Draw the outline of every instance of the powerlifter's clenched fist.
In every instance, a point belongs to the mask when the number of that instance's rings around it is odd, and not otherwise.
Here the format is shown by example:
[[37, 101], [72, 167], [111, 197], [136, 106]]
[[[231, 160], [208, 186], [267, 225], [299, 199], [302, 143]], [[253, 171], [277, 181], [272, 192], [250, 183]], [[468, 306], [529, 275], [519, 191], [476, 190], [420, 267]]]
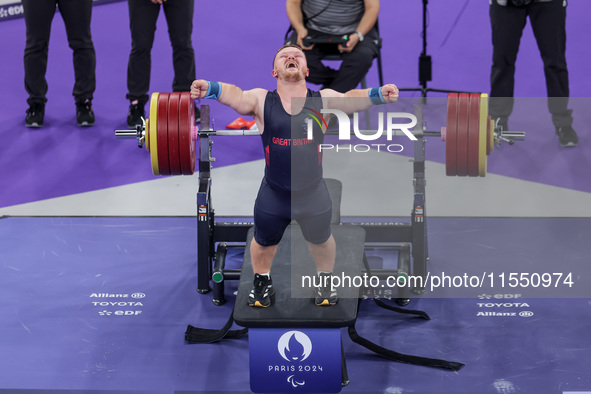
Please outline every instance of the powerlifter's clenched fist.
[[399, 96], [399, 90], [396, 85], [392, 84], [387, 84], [383, 86], [382, 85], [381, 92], [383, 97], [386, 102], [387, 103], [391, 103], [396, 102]]
[[190, 94], [191, 92], [191, 98], [194, 99], [201, 99], [205, 97], [209, 88], [209, 82], [205, 80], [199, 79], [201, 80], [195, 80], [191, 85]]

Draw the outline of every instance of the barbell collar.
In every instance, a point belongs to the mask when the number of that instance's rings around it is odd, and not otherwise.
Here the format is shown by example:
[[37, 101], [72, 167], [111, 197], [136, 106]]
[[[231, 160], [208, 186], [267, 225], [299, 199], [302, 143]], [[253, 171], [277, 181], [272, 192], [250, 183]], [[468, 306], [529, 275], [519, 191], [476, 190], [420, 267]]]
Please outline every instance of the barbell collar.
[[137, 134], [136, 130], [116, 130], [115, 132], [117, 140], [118, 139], [133, 139], [137, 138]]
[[117, 139], [136, 139], [139, 148], [143, 148], [145, 141], [145, 121], [141, 118], [144, 123], [136, 125], [136, 130], [116, 130], [115, 133]]
[[115, 133], [117, 139], [136, 139], [139, 148], [143, 148], [145, 141], [145, 127], [146, 123], [144, 118], [142, 117], [142, 123], [136, 125], [136, 130], [116, 130]]
[[520, 141], [524, 141], [525, 139], [525, 132], [513, 131], [501, 131], [498, 136], [504, 140]]

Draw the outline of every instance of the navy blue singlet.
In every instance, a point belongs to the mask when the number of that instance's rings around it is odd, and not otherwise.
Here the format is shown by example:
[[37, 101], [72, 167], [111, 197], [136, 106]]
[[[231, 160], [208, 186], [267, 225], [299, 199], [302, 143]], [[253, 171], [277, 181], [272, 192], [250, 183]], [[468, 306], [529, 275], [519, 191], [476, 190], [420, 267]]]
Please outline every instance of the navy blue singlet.
[[[317, 119], [322, 107], [321, 96], [319, 92], [308, 89], [306, 104], [300, 113], [292, 116], [285, 111], [277, 91], [267, 93], [264, 106], [264, 130], [261, 135], [266, 159], [265, 178], [270, 187], [287, 191], [297, 191], [307, 189], [319, 183], [323, 179], [320, 145], [324, 140], [324, 135], [320, 127], [311, 115], [315, 113]], [[313, 140], [308, 140], [307, 119], [312, 119], [313, 131]]]

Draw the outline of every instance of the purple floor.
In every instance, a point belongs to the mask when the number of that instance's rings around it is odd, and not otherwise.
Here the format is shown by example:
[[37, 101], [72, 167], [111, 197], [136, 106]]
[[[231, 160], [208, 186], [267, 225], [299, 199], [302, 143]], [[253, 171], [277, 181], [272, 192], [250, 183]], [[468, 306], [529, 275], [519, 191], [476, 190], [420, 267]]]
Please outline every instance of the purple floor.
[[[54, 18], [47, 76], [49, 88], [45, 127], [37, 131], [24, 128], [26, 103], [22, 62], [25, 32], [23, 19], [1, 22], [0, 30], [3, 40], [0, 67], [0, 139], [0, 167], [3, 173], [0, 183], [0, 207], [152, 179], [147, 152], [137, 149], [131, 141], [119, 141], [114, 138], [114, 129], [124, 127], [127, 108], [125, 75], [130, 43], [126, 2], [118, 2], [94, 7], [92, 29], [97, 55], [97, 89], [94, 102], [98, 125], [88, 129], [76, 128], [72, 96], [73, 74], [70, 50], [67, 46], [63, 22], [59, 15]], [[591, 178], [586, 173], [589, 163], [589, 100], [591, 81], [588, 77], [589, 54], [587, 41], [589, 26], [581, 16], [591, 13], [591, 2], [570, 2], [568, 10], [568, 59], [576, 129], [580, 136], [580, 147], [570, 150], [560, 149], [548, 114], [543, 105], [534, 115], [514, 120], [512, 126], [528, 130], [527, 142], [509, 149], [506, 145], [489, 160], [490, 172], [591, 192]], [[274, 82], [270, 74], [271, 56], [280, 45], [288, 23], [282, 1], [262, 0], [254, 3], [233, 1], [224, 8], [222, 29], [211, 15], [220, 15], [219, 5], [214, 2], [197, 2], [196, 7], [194, 37], [198, 77], [233, 83], [245, 89], [262, 87], [273, 90]], [[429, 3], [428, 53], [433, 56], [434, 67], [431, 87], [488, 92], [491, 51], [487, 2], [447, 0]], [[421, 47], [421, 1], [382, 1], [380, 23], [384, 46], [382, 50], [385, 80], [401, 87], [418, 86], [417, 62]], [[517, 97], [544, 97], [545, 87], [541, 60], [530, 28], [526, 26], [518, 61], [516, 92]], [[164, 18], [160, 18], [153, 55], [151, 91], [170, 91], [172, 80], [171, 51]], [[260, 141], [251, 137], [223, 138], [216, 146], [217, 167], [261, 158]], [[232, 111], [214, 102], [207, 101], [211, 106], [216, 128], [220, 129], [237, 117]], [[443, 161], [443, 144], [431, 143], [427, 153], [429, 159]], [[368, 73], [368, 85], [377, 85], [377, 73], [375, 69]]]
[[[0, 388], [0, 392], [66, 392], [71, 389], [80, 392], [204, 393], [249, 391], [248, 338], [192, 346], [183, 341], [186, 324], [219, 329], [230, 315], [237, 283], [231, 281], [226, 288], [227, 303], [219, 308], [211, 303], [211, 294], [201, 295], [196, 292], [195, 223], [192, 218], [4, 218], [0, 230], [2, 249], [0, 256], [0, 333]], [[343, 335], [351, 384], [342, 392], [361, 393], [461, 393], [558, 393], [591, 389], [590, 298], [518, 298], [519, 290], [498, 288], [496, 293], [467, 298], [412, 299], [410, 306], [429, 313], [431, 321], [395, 314], [376, 307], [369, 299], [362, 302], [357, 324], [357, 332], [380, 345], [402, 353], [439, 358], [466, 363], [462, 371], [452, 372], [388, 361], [351, 342], [344, 331]], [[481, 267], [493, 263], [499, 268], [522, 269], [533, 259], [538, 270], [549, 269], [568, 261], [585, 261], [590, 252], [588, 219], [431, 219], [430, 245], [431, 269], [449, 271], [459, 264]], [[370, 264], [388, 266], [393, 263], [379, 254], [370, 253]], [[483, 238], [503, 248], [493, 256]], [[232, 253], [228, 265], [241, 263], [241, 255]], [[589, 277], [588, 272], [574, 271], [578, 277]], [[494, 316], [514, 312], [516, 316]], [[537, 237], [521, 236], [528, 231]]]

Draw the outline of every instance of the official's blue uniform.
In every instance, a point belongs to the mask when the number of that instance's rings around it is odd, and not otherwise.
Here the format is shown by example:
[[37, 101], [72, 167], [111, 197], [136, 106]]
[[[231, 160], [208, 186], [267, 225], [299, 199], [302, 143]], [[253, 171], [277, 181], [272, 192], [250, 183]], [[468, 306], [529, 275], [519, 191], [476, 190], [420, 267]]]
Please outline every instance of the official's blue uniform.
[[264, 130], [261, 135], [265, 154], [265, 173], [254, 207], [255, 239], [261, 246], [269, 246], [278, 244], [287, 226], [292, 219], [297, 221], [306, 240], [315, 244], [325, 243], [331, 235], [330, 225], [332, 206], [327, 187], [323, 179], [322, 164], [322, 153], [319, 148], [324, 139], [324, 134], [316, 121], [312, 121], [313, 129], [313, 138], [308, 140], [307, 120], [312, 118], [311, 114], [320, 113], [321, 105], [320, 93], [308, 89], [306, 105], [300, 113], [292, 116], [285, 111], [277, 91], [267, 93], [264, 108]]

